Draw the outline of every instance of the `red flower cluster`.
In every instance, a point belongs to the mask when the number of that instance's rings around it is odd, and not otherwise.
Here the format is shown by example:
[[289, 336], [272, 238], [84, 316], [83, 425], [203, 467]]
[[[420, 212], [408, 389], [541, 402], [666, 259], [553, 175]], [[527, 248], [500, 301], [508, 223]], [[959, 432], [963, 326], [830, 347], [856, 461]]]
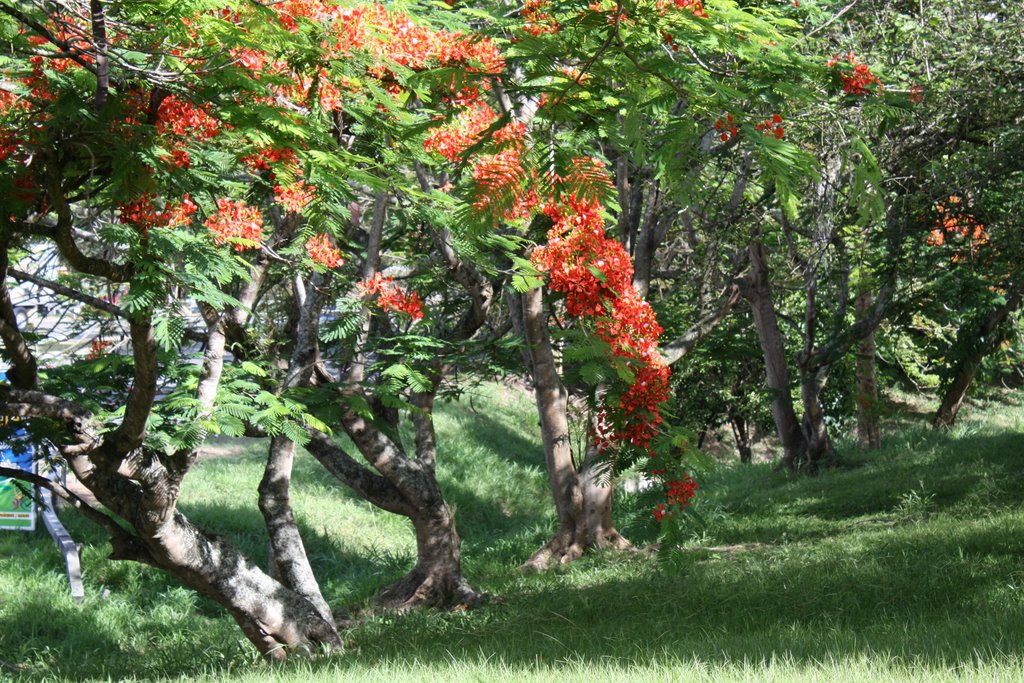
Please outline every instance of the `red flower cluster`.
[[187, 223], [197, 209], [196, 205], [186, 193], [181, 202], [168, 204], [164, 209], [158, 210], [154, 205], [155, 196], [151, 193], [143, 193], [136, 198], [119, 206], [119, 219], [121, 223], [131, 225], [145, 235], [151, 227], [173, 227]]
[[370, 280], [357, 282], [357, 287], [364, 297], [376, 296], [376, 303], [383, 311], [392, 310], [407, 314], [414, 320], [419, 320], [423, 318], [422, 302], [415, 292], [407, 293], [394, 283], [393, 278], [383, 276], [378, 272]]
[[10, 156], [16, 153], [20, 146], [16, 134], [12, 131], [0, 130], [0, 162], [4, 161]]
[[[367, 76], [377, 80], [385, 90], [397, 95], [404, 91], [399, 78], [385, 65], [391, 61], [416, 71], [440, 67], [458, 68], [467, 74], [497, 74], [504, 70], [505, 61], [495, 44], [490, 39], [416, 25], [408, 15], [390, 10], [381, 4], [362, 4], [346, 7], [330, 0], [284, 0], [270, 4], [270, 8], [281, 25], [290, 31], [297, 32], [301, 21], [307, 21], [323, 31], [322, 52], [333, 60], [344, 60], [357, 51], [368, 53], [369, 62], [376, 65], [368, 69]], [[271, 59], [268, 54], [255, 48], [241, 48], [231, 51], [235, 61], [258, 77], [264, 72], [286, 77], [290, 85], [278, 88], [278, 96], [293, 102], [306, 104], [315, 82], [320, 106], [327, 111], [337, 111], [343, 108], [342, 92], [351, 87], [345, 80], [335, 81], [327, 70], [297, 71], [285, 61]], [[480, 95], [475, 87], [470, 86], [449, 94], [452, 100], [461, 103], [473, 101]], [[245, 18], [237, 13], [223, 17], [244, 28]]]
[[698, 485], [687, 473], [683, 479], [678, 479], [666, 482], [667, 491], [666, 493], [669, 503], [677, 505], [681, 507], [690, 505], [690, 501], [695, 495]]
[[[229, 199], [223, 198], [217, 200], [217, 213], [207, 219], [205, 225], [213, 235], [214, 241], [218, 245], [234, 241], [234, 250], [239, 252], [251, 248], [260, 248], [262, 241], [262, 213], [254, 207], [247, 206], [244, 201], [233, 201]], [[244, 240], [250, 243], [239, 243], [238, 240]]]
[[171, 150], [169, 155], [162, 157], [167, 159], [170, 166], [180, 168], [191, 168], [191, 156], [187, 150], [179, 149]]
[[728, 113], [724, 122], [721, 118], [715, 121], [715, 129], [720, 132], [720, 139], [724, 142], [734, 137], [737, 137], [739, 132], [737, 127], [734, 123], [733, 115]]
[[566, 307], [569, 315], [592, 319], [596, 335], [610, 346], [614, 356], [628, 360], [634, 368], [633, 382], [614, 405], [606, 405], [598, 416], [595, 438], [600, 449], [625, 442], [639, 447], [648, 447], [661, 422], [659, 406], [668, 397], [670, 372], [657, 350], [657, 340], [662, 330], [648, 304], [640, 298], [632, 284], [633, 266], [621, 242], [605, 237], [599, 203], [595, 200], [583, 202], [570, 195], [562, 204], [548, 204], [543, 211], [555, 222], [548, 234], [548, 244], [535, 250], [531, 259], [535, 266], [549, 275], [549, 287], [566, 295]]
[[659, 523], [667, 516], [674, 514], [675, 510], [679, 510], [690, 505], [690, 502], [695, 495], [698, 485], [689, 474], [684, 474], [682, 479], [677, 479], [665, 482], [668, 504], [659, 504], [652, 510], [652, 514]]
[[[19, 151], [20, 144], [18, 136], [14, 130], [6, 129], [0, 129], [0, 162], [2, 162]], [[15, 93], [4, 90], [0, 90], [0, 117], [4, 117], [19, 105], [19, 99]], [[20, 108], [26, 108], [29, 104], [24, 101], [20, 101]]]
[[924, 97], [924, 90], [922, 86], [918, 85], [915, 85], [911, 87], [909, 96], [908, 97], [911, 102], [915, 104], [919, 104], [923, 101]]
[[[977, 221], [973, 214], [958, 208], [962, 201], [959, 196], [951, 195], [946, 202], [938, 202], [935, 207], [938, 216], [934, 227], [925, 242], [932, 246], [943, 246], [950, 238], [958, 236], [962, 240], [966, 240], [969, 252], [972, 256], [978, 248], [988, 243], [990, 238], [984, 226]], [[952, 258], [953, 262], [960, 262], [966, 259], [964, 254], [954, 254]]]
[[387, 39], [378, 41], [372, 47], [373, 51], [412, 69], [419, 70], [433, 66], [448, 67], [462, 66], [469, 72], [496, 74], [504, 70], [506, 62], [497, 47], [491, 40], [477, 36], [468, 36], [457, 32], [439, 31], [415, 25], [407, 15], [388, 11], [381, 5], [372, 5], [368, 13], [368, 22], [374, 31], [384, 35]]
[[268, 64], [268, 56], [265, 52], [251, 48], [232, 48], [230, 53], [236, 62], [251, 72], [254, 78], [259, 79], [261, 75], [265, 70]]
[[[519, 148], [514, 147], [494, 154], [479, 155], [471, 175], [476, 185], [476, 194], [472, 205], [477, 212], [495, 214], [502, 219], [511, 221], [528, 217], [537, 205], [538, 200], [534, 191], [525, 187], [528, 176], [523, 166]], [[496, 207], [503, 207], [499, 212]]]
[[329, 236], [325, 234], [318, 234], [308, 239], [305, 245], [308, 253], [312, 260], [328, 268], [333, 268], [341, 265], [345, 262], [342, 257], [341, 251], [331, 245]]
[[315, 187], [300, 180], [298, 180], [287, 186], [275, 185], [274, 190], [275, 201], [284, 209], [288, 212], [300, 213], [315, 197]]
[[773, 136], [779, 140], [783, 139], [785, 135], [785, 130], [782, 125], [783, 120], [780, 114], [776, 113], [770, 119], [766, 119], [755, 126], [755, 129], [760, 131], [766, 136]]
[[[423, 144], [426, 152], [435, 152], [453, 162], [461, 160], [465, 150], [479, 141], [482, 134], [497, 120], [498, 116], [490, 106], [481, 101], [476, 101], [463, 108], [452, 123], [435, 129]], [[525, 125], [520, 122], [512, 122], [494, 132], [491, 140], [496, 143], [512, 143], [518, 145], [525, 135]]]
[[573, 198], [569, 198], [567, 207], [548, 205], [542, 211], [556, 223], [548, 234], [548, 244], [535, 250], [532, 261], [539, 269], [549, 274], [549, 285], [551, 289], [565, 294], [567, 312], [574, 317], [597, 317], [606, 315], [618, 293], [631, 287], [633, 268], [628, 254], [620, 242], [606, 237], [599, 205], [595, 202], [578, 202]]
[[273, 165], [296, 165], [298, 160], [294, 151], [289, 148], [261, 148], [252, 154], [241, 158], [240, 162], [248, 168], [251, 172], [255, 173], [261, 171], [271, 171]]
[[342, 107], [341, 92], [331, 81], [326, 78], [326, 74], [323, 74], [319, 87], [318, 96], [318, 100], [322, 108], [326, 111], [341, 111]]
[[677, 8], [691, 11], [697, 18], [709, 18], [709, 17], [704, 8], [701, 0], [674, 0], [674, 4]]
[[658, 0], [656, 6], [660, 14], [664, 15], [669, 9], [680, 9], [692, 12], [695, 17], [703, 19], [709, 18], [703, 5], [702, 0]]
[[86, 357], [87, 360], [96, 360], [107, 354], [112, 346], [113, 342], [100, 338], [96, 338], [90, 342], [90, 350]]
[[221, 130], [221, 123], [208, 113], [208, 107], [199, 107], [187, 101], [172, 95], [163, 100], [157, 112], [157, 118], [156, 127], [159, 134], [173, 133], [175, 136], [193, 139], [210, 139], [220, 134]]
[[526, 0], [521, 11], [521, 16], [524, 22], [522, 29], [525, 33], [535, 36], [551, 33], [556, 33], [560, 31], [561, 27], [546, 10], [551, 3], [547, 0]]
[[853, 66], [853, 71], [840, 70], [838, 75], [845, 93], [859, 96], [872, 94], [872, 90], [879, 93], [883, 87], [878, 77], [872, 73], [868, 65], [860, 63], [853, 52], [849, 52], [844, 55], [839, 55], [827, 61], [827, 66], [832, 67], [844, 62]]

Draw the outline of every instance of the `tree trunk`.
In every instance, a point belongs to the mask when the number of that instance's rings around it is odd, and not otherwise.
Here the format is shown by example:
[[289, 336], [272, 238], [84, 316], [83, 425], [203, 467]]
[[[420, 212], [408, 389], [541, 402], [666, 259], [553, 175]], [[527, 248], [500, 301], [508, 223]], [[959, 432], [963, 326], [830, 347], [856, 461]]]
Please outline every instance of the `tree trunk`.
[[938, 428], [947, 428], [952, 427], [968, 391], [980, 366], [984, 354], [979, 350], [962, 359], [956, 364], [951, 379], [947, 385], [933, 422], [934, 426]]
[[307, 599], [270, 577], [223, 539], [209, 534], [190, 522], [181, 513], [175, 513], [171, 519], [157, 531], [142, 538], [149, 555], [147, 562], [166, 571], [187, 585], [225, 607], [249, 639], [264, 656], [278, 660], [285, 659], [288, 649], [314, 649], [321, 646], [330, 648], [341, 647], [342, 643], [333, 623], [323, 617]]
[[813, 474], [837, 464], [837, 457], [828, 433], [824, 412], [821, 402], [821, 395], [830, 366], [824, 366], [814, 369], [801, 367], [801, 395], [804, 412], [803, 427], [803, 450], [799, 457], [790, 465], [791, 469], [808, 472]]
[[972, 325], [961, 329], [958, 335], [957, 344], [961, 352], [960, 359], [954, 368], [946, 385], [939, 408], [936, 413], [933, 423], [936, 428], [947, 428], [953, 425], [962, 404], [984, 357], [996, 350], [1005, 339], [1006, 334], [998, 334], [1002, 325], [1013, 312], [1019, 308], [1024, 298], [1024, 286], [1017, 285], [1012, 287], [1004, 303], [995, 309], [976, 327]]
[[[480, 604], [487, 597], [474, 590], [462, 575], [460, 545], [453, 512], [445, 501], [434, 474], [435, 444], [431, 414], [423, 411], [416, 421], [417, 459], [409, 458], [398, 444], [346, 405], [342, 414], [342, 425], [365, 460], [372, 466], [373, 471], [358, 463], [329, 437], [312, 429], [307, 448], [330, 472], [366, 500], [382, 509], [410, 518], [415, 531], [417, 546], [417, 562], [411, 571], [378, 595], [377, 603], [384, 607], [406, 609], [419, 605], [438, 607]], [[426, 410], [431, 402], [419, 400], [419, 405]]]
[[796, 417], [790, 392], [790, 377], [785, 355], [784, 344], [772, 298], [767, 262], [764, 246], [758, 242], [754, 242], [747, 249], [751, 265], [750, 281], [744, 292], [751, 305], [755, 325], [764, 357], [767, 385], [772, 397], [771, 410], [783, 451], [783, 456], [780, 466], [795, 469], [802, 460], [807, 446], [801, 427]]
[[264, 475], [258, 487], [259, 497], [259, 507], [263, 516], [270, 540], [270, 548], [268, 564], [270, 575], [308, 600], [322, 618], [333, 624], [332, 611], [323, 597], [309, 562], [290, 503], [290, 484], [295, 448], [295, 442], [279, 434], [271, 439]]
[[[876, 348], [874, 330], [859, 342], [856, 347], [857, 422], [856, 433], [858, 443], [862, 448], [877, 449], [881, 447], [881, 438], [878, 409], [878, 387], [876, 367]], [[855, 298], [855, 307], [858, 318], [866, 317], [872, 305], [872, 294], [868, 291], [864, 291]]]
[[323, 617], [306, 598], [265, 573], [223, 538], [209, 533], [194, 524], [176, 509], [176, 493], [162, 485], [167, 481], [157, 454], [140, 450], [120, 457], [109, 441], [90, 451], [67, 456], [67, 462], [77, 477], [102, 504], [130, 524], [130, 533], [118, 524], [104, 525], [111, 532], [113, 551], [110, 559], [133, 560], [162, 569], [190, 587], [225, 607], [260, 653], [271, 659], [285, 659], [288, 648], [311, 649], [322, 646], [330, 648], [341, 647], [341, 641], [333, 623]]
[[740, 457], [741, 463], [746, 464], [752, 463], [752, 451], [748, 426], [745, 417], [737, 410], [733, 407], [730, 407], [728, 413], [729, 420]]
[[[542, 571], [555, 564], [566, 564], [580, 557], [590, 549], [608, 548], [625, 551], [633, 549], [632, 543], [618, 532], [612, 520], [613, 498], [614, 491], [602, 461], [598, 460], [586, 464], [571, 476], [568, 490], [555, 498], [556, 508], [559, 514], [559, 527], [549, 540], [522, 565], [523, 570]], [[597, 452], [591, 443], [587, 450]]]
[[582, 495], [583, 509], [583, 524], [585, 537], [590, 540], [590, 546], [600, 548], [610, 548], [618, 550], [631, 550], [634, 545], [615, 528], [612, 518], [614, 491], [612, 484], [611, 463], [601, 457], [593, 441], [588, 441], [586, 458], [583, 466], [577, 476]]
[[484, 596], [473, 589], [462, 574], [460, 542], [451, 508], [443, 500], [432, 508], [414, 513], [411, 518], [415, 532], [417, 547], [417, 561], [413, 569], [401, 579], [383, 590], [376, 598], [377, 605], [389, 608], [406, 609], [419, 605], [436, 607], [475, 606], [483, 600]]
[[536, 402], [540, 419], [546, 466], [558, 517], [558, 530], [524, 565], [524, 569], [542, 570], [554, 563], [567, 563], [579, 558], [587, 550], [594, 547], [630, 548], [631, 544], [615, 529], [611, 517], [613, 494], [606, 468], [594, 445], [588, 441], [586, 457], [579, 472], [572, 457], [568, 417], [568, 394], [558, 374], [544, 311], [542, 288], [534, 288], [523, 295], [524, 330], [532, 367]]
[[[258, 488], [260, 509], [270, 538], [269, 569], [272, 576], [307, 599], [327, 622], [333, 623], [333, 613], [322, 595], [308, 559], [290, 502], [290, 489], [296, 444], [282, 434], [271, 438], [264, 474]], [[285, 379], [281, 386], [281, 391], [309, 384], [319, 355], [317, 341], [319, 315], [322, 307], [322, 276], [314, 273], [307, 282], [298, 274], [294, 280], [295, 302], [299, 317], [294, 338], [295, 342]]]
[[[417, 561], [410, 573], [378, 594], [377, 603], [382, 606], [404, 609], [419, 605], [441, 607], [478, 604], [487, 597], [473, 590], [462, 574], [460, 542], [452, 509], [448, 506], [436, 478], [437, 441], [433, 420], [433, 403], [437, 388], [449, 369], [439, 356], [425, 373], [432, 379], [430, 389], [412, 394], [410, 415], [415, 429], [415, 458], [408, 455], [398, 434], [398, 411], [367, 395], [362, 386], [366, 372], [365, 346], [373, 331], [367, 307], [363, 309], [364, 320], [348, 370], [343, 377], [341, 424], [369, 468], [357, 462], [327, 436], [310, 428], [311, 441], [306, 447], [329, 471], [366, 500], [383, 509], [408, 517], [414, 526], [417, 545]], [[447, 230], [432, 230], [436, 246], [454, 280], [461, 284], [471, 298], [471, 306], [448, 337], [452, 341], [468, 341], [485, 322], [495, 293], [490, 281], [458, 257]], [[388, 199], [387, 191], [381, 189], [375, 199], [374, 214], [367, 241], [367, 256], [363, 266], [363, 279], [369, 279], [379, 271], [381, 242]], [[416, 163], [416, 171], [422, 190], [429, 191], [432, 186], [423, 167]], [[372, 420], [352, 409], [352, 399], [369, 406], [374, 416]], [[330, 373], [321, 366], [325, 378]]]

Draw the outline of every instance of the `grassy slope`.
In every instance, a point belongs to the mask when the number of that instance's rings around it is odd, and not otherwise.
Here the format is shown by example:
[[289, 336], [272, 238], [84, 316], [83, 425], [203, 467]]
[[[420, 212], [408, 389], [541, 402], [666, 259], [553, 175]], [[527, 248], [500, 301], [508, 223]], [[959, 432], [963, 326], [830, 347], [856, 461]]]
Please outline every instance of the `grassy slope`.
[[[434, 680], [457, 678], [496, 680], [763, 680], [1023, 680], [1024, 626], [1024, 476], [1024, 409], [1014, 399], [973, 412], [951, 435], [936, 434], [911, 421], [889, 436], [886, 450], [866, 457], [846, 448], [847, 467], [822, 477], [794, 481], [763, 466], [724, 468], [702, 480], [700, 508], [711, 524], [702, 537], [661, 567], [650, 556], [598, 556], [542, 576], [523, 576], [514, 569], [542, 541], [553, 523], [531, 404], [521, 395], [495, 390], [443, 410], [439, 423], [443, 488], [457, 509], [467, 573], [474, 585], [500, 597], [494, 604], [466, 613], [373, 616], [345, 635], [351, 647], [338, 657], [271, 668], [257, 661], [236, 627], [217, 607], [144, 567], [106, 561], [101, 534], [70, 518], [73, 533], [83, 540], [88, 601], [81, 607], [67, 599], [58, 554], [45, 537], [3, 534], [0, 544], [0, 680], [17, 668], [26, 677], [138, 679], [158, 677], [260, 680]], [[351, 498], [305, 456], [298, 463], [295, 508], [330, 603], [358, 605], [412, 564], [412, 532], [403, 521]], [[222, 450], [240, 456], [205, 459], [188, 479], [183, 509], [210, 528], [227, 535], [262, 561], [266, 543], [254, 501], [262, 454], [260, 444], [225, 444]], [[631, 496], [618, 501], [622, 527], [637, 542], [654, 540], [648, 500]]]

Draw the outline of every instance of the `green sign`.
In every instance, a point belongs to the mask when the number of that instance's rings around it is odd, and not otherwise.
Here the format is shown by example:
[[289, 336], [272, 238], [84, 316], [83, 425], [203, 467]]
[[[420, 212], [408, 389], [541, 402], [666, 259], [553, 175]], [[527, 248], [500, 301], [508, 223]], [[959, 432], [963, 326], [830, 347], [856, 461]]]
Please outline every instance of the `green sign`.
[[[30, 531], [34, 530], [37, 516], [35, 500], [27, 492], [32, 490], [30, 486], [6, 477], [0, 477], [0, 529], [14, 529]], [[28, 472], [35, 472], [35, 465], [30, 448], [17, 453], [8, 444], [0, 443], [0, 466], [22, 470]]]

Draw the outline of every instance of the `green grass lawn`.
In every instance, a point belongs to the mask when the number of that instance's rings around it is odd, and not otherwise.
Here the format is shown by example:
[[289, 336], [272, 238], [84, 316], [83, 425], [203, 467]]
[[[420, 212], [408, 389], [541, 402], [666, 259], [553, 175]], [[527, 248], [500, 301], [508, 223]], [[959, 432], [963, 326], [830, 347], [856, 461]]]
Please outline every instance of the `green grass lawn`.
[[[865, 455], [840, 442], [845, 466], [818, 478], [794, 479], [765, 465], [723, 466], [701, 479], [698, 507], [709, 524], [687, 547], [658, 559], [649, 553], [598, 555], [544, 575], [523, 575], [515, 569], [549, 534], [554, 524], [530, 396], [491, 387], [458, 404], [443, 406], [438, 421], [442, 486], [457, 510], [467, 574], [474, 586], [496, 596], [490, 604], [471, 612], [368, 615], [345, 635], [347, 650], [335, 657], [264, 665], [221, 609], [146, 567], [104, 560], [109, 549], [96, 529], [66, 513], [69, 529], [82, 541], [87, 600], [79, 606], [68, 598], [59, 554], [45, 535], [1, 534], [0, 547], [0, 679], [170, 679], [264, 681], [406, 680], [755, 681], [1024, 680], [1024, 396], [1007, 395], [965, 414], [962, 424], [948, 434], [934, 433], [911, 415], [893, 422], [884, 451]], [[305, 455], [297, 461], [295, 508], [326, 597], [334, 605], [359, 606], [412, 565], [414, 546], [409, 524], [353, 498]], [[261, 562], [267, 543], [255, 501], [264, 445], [259, 442], [219, 442], [186, 481], [183, 510], [210, 529], [228, 536]], [[619, 527], [639, 545], [655, 541], [651, 494], [619, 498]]]

